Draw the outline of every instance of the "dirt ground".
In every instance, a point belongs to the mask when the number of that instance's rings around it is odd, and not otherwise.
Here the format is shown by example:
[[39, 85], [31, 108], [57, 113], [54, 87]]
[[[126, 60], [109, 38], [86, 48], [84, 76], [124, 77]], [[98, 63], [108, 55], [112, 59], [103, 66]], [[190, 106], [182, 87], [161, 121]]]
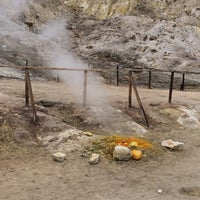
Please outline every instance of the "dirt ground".
[[[179, 124], [177, 121], [177, 107], [184, 106], [184, 108], [195, 109], [198, 114], [200, 114], [200, 91], [193, 92], [189, 91], [174, 91], [173, 96], [173, 104], [167, 104], [168, 98], [168, 90], [146, 89], [140, 87], [139, 91], [143, 101], [146, 112], [150, 118], [150, 128], [144, 127], [149, 131], [141, 136], [147, 138], [157, 146], [160, 151], [153, 155], [148, 154], [148, 158], [143, 158], [139, 161], [132, 160], [127, 162], [114, 161], [102, 156], [99, 164], [95, 165], [89, 165], [88, 159], [80, 156], [82, 150], [79, 150], [66, 152], [67, 158], [63, 163], [53, 162], [50, 151], [38, 143], [36, 136], [45, 136], [55, 134], [72, 126], [82, 130], [89, 130], [98, 126], [98, 123], [81, 123], [84, 121], [80, 117], [71, 112], [69, 106], [74, 100], [69, 89], [62, 83], [46, 81], [32, 81], [35, 100], [38, 105], [40, 123], [35, 125], [31, 121], [32, 114], [30, 110], [24, 107], [24, 82], [20, 80], [6, 79], [0, 79], [0, 115], [1, 129], [6, 127], [7, 132], [14, 130], [16, 140], [22, 144], [12, 143], [11, 136], [2, 142], [1, 140], [0, 157], [0, 199], [5, 200], [25, 200], [29, 199], [34, 200], [94, 200], [121, 200], [134, 199], [139, 200], [144, 199], [153, 200], [157, 199], [162, 200], [180, 199], [181, 200], [196, 200], [200, 198], [200, 181], [199, 177], [200, 171], [200, 142], [199, 137], [200, 131], [199, 122], [190, 128], [190, 123]], [[108, 101], [117, 109], [123, 109], [127, 112], [125, 106], [127, 103], [127, 87], [106, 86], [104, 86], [108, 92]], [[183, 151], [171, 151], [160, 147], [160, 143], [164, 140], [169, 138], [186, 143]], [[59, 104], [54, 107], [43, 107], [37, 103], [46, 100]], [[67, 114], [74, 117], [74, 121], [64, 116], [62, 110], [66, 110]], [[110, 123], [115, 123], [116, 119], [110, 119]], [[161, 194], [157, 193], [158, 188], [162, 190]], [[134, 99], [133, 103], [137, 105]]]

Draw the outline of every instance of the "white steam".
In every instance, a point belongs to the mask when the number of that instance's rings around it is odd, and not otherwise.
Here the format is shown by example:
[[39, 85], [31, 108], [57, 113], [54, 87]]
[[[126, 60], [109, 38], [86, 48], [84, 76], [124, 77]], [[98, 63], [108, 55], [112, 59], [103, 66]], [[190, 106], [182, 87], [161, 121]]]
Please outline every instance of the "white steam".
[[[88, 65], [80, 60], [80, 59], [69, 51], [70, 38], [66, 30], [67, 20], [63, 18], [56, 19], [44, 25], [40, 28], [40, 34], [36, 34], [30, 33], [24, 25], [20, 24], [17, 20], [21, 13], [27, 10], [31, 0], [0, 0], [0, 35], [8, 35], [28, 48], [35, 47], [40, 55], [44, 58], [44, 65], [51, 67], [66, 68], [72, 68], [87, 69]], [[80, 103], [83, 101], [83, 93], [84, 71], [56, 71], [60, 78], [70, 87], [74, 94], [74, 95]], [[87, 98], [87, 103], [101, 104], [106, 99], [105, 92], [100, 88], [101, 83], [98, 76], [94, 73], [88, 71]]]
[[28, 7], [27, 6], [30, 2], [30, 0], [0, 0], [0, 7], [2, 13], [3, 11], [4, 15], [6, 15], [10, 17], [14, 17], [19, 14], [24, 10]]
[[[67, 23], [65, 19], [56, 19], [56, 20], [45, 25], [41, 29], [41, 34], [45, 39], [50, 40], [53, 44], [53, 49], [48, 49], [48, 58], [46, 61], [46, 65], [53, 67], [77, 69], [88, 69], [88, 65], [82, 61], [77, 57], [67, 50], [70, 39], [65, 28]], [[79, 102], [83, 100], [83, 93], [84, 71], [58, 71], [59, 76], [73, 91]], [[92, 104], [100, 104], [105, 101], [106, 97], [105, 96], [105, 91], [102, 90], [100, 86], [101, 84], [98, 77], [95, 73], [88, 72], [87, 83], [87, 103]]]

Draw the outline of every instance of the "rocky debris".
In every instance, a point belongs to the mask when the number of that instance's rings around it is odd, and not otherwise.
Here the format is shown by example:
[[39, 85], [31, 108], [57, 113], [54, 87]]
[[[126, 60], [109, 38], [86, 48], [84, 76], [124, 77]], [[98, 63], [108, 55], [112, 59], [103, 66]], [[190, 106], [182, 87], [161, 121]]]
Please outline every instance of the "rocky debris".
[[184, 143], [182, 142], [174, 141], [171, 139], [167, 139], [169, 140], [164, 140], [161, 144], [162, 146], [173, 150], [183, 150], [184, 146]]
[[90, 164], [98, 164], [100, 161], [100, 154], [93, 153], [90, 158], [89, 161]]
[[132, 156], [132, 152], [131, 151], [128, 147], [118, 145], [116, 146], [115, 147], [113, 153], [113, 158], [119, 161], [126, 161], [130, 160]]
[[79, 150], [83, 150], [84, 147], [88, 141], [90, 137], [82, 136], [82, 131], [79, 130], [74, 128], [72, 128], [65, 131], [58, 133], [55, 134], [57, 135], [50, 135], [46, 137], [42, 138], [43, 137], [38, 137], [38, 139], [46, 148], [52, 152], [56, 151], [67, 152], [73, 152]]
[[86, 136], [89, 136], [90, 137], [94, 135], [90, 132], [83, 132], [82, 134]]
[[142, 151], [138, 150], [133, 150], [132, 153], [132, 158], [136, 160], [140, 160], [141, 159], [143, 155]]
[[53, 154], [52, 153], [52, 157], [55, 161], [59, 162], [63, 162], [66, 158], [66, 154], [64, 153], [58, 152]]

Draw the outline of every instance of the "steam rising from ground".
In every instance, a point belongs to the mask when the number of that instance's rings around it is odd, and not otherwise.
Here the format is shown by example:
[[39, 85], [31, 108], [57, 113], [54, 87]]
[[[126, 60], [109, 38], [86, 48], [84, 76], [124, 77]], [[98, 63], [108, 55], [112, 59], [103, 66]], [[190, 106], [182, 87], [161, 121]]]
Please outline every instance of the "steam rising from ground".
[[[82, 61], [77, 57], [70, 52], [69, 53], [68, 46], [70, 39], [65, 28], [67, 23], [65, 19], [61, 18], [49, 23], [45, 25], [41, 29], [41, 36], [48, 40], [50, 40], [53, 45], [53, 49], [48, 49], [48, 58], [46, 62], [48, 66], [63, 68], [82, 69], [88, 69], [88, 65]], [[59, 76], [73, 91], [77, 98], [77, 100], [82, 101], [84, 76], [84, 71], [58, 71]], [[100, 82], [99, 78], [95, 73], [89, 72], [87, 80], [88, 80], [87, 89], [87, 103], [92, 104], [90, 103], [100, 104], [105, 101], [105, 93], [100, 86]], [[66, 39], [68, 41], [65, 43]]]
[[26, 9], [28, 5], [31, 1], [29, 0], [0, 0], [1, 12], [5, 12], [3, 13], [7, 15], [10, 17], [14, 17], [24, 10], [25, 9]]
[[[47, 23], [39, 29], [39, 34], [31, 33], [23, 23], [18, 20], [20, 14], [23, 14], [24, 10], [28, 9], [27, 6], [30, 2], [29, 0], [0, 0], [0, 27], [1, 25], [0, 33], [1, 37], [7, 41], [4, 45], [0, 45], [2, 52], [14, 50], [19, 54], [21, 51], [19, 50], [21, 46], [28, 52], [30, 49], [43, 57], [44, 62], [43, 64], [47, 66], [63, 68], [74, 68], [87, 69], [89, 65], [82, 61], [76, 56], [70, 52], [70, 38], [68, 35], [66, 28], [67, 22], [65, 18], [60, 18]], [[106, 90], [102, 89], [100, 77], [94, 72], [88, 72], [87, 104], [91, 108], [87, 111], [91, 114], [90, 116], [103, 123], [103, 125], [109, 129], [112, 128], [114, 132], [126, 130], [128, 128], [131, 133], [136, 127], [129, 118], [125, 117], [115, 109], [108, 105], [107, 101]], [[73, 92], [78, 101], [81, 103], [83, 102], [83, 83], [84, 71], [68, 72], [70, 71], [57, 71], [60, 77]], [[22, 52], [23, 56], [32, 57], [28, 53]], [[7, 36], [10, 40], [6, 40]], [[9, 47], [2, 47], [7, 46]]]
[[[31, 2], [31, 0], [0, 0], [0, 22], [1, 28], [0, 32], [5, 35], [9, 35], [13, 38], [29, 48], [30, 47], [34, 47], [43, 58], [45, 66], [53, 67], [66, 68], [73, 68], [87, 69], [88, 65], [82, 61], [76, 56], [69, 51], [70, 47], [69, 46], [70, 37], [69, 37], [66, 29], [67, 21], [65, 18], [58, 18], [53, 21], [51, 21], [42, 26], [39, 31], [41, 33], [36, 34], [29, 32], [27, 28], [23, 24], [18, 21], [18, 17], [26, 10], [28, 9], [28, 6]], [[78, 71], [74, 72], [70, 71], [56, 71], [60, 78], [70, 87], [78, 101], [81, 103], [83, 100], [83, 83], [84, 71]], [[87, 103], [94, 103], [96, 104], [104, 102], [105, 98], [105, 91], [102, 91], [99, 77], [95, 74], [89, 71], [88, 76]]]

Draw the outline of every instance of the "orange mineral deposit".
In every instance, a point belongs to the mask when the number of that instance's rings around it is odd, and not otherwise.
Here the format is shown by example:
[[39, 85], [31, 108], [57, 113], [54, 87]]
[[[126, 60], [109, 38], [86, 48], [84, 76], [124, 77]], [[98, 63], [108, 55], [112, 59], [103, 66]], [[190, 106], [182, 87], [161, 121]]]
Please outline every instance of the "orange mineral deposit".
[[133, 150], [132, 153], [132, 157], [136, 160], [140, 160], [141, 159], [143, 154], [142, 151], [138, 150]]

